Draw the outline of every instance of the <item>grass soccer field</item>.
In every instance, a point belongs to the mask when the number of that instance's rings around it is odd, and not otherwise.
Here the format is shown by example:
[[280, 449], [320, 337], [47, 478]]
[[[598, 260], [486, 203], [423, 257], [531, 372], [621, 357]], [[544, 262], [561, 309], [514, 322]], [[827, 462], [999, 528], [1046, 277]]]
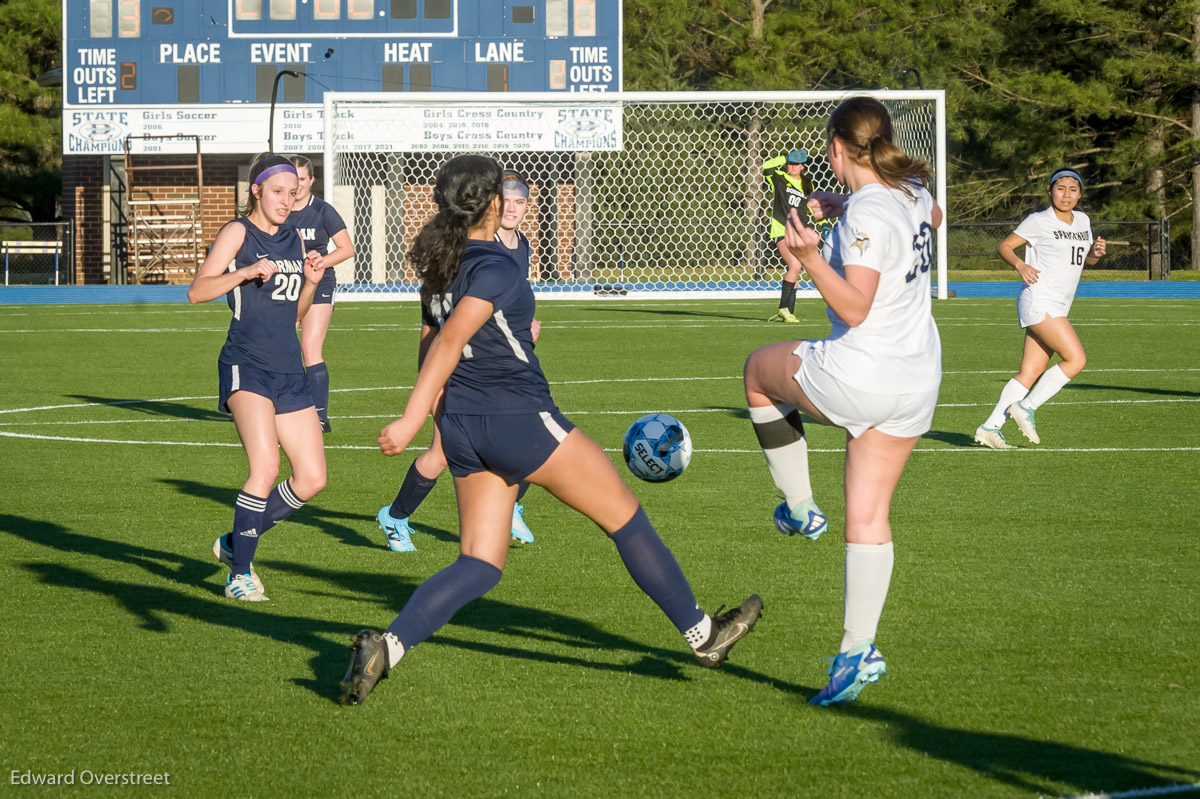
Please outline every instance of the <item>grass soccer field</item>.
[[[451, 482], [446, 476], [414, 517], [416, 554], [388, 552], [373, 515], [392, 499], [415, 451], [387, 460], [374, 446], [378, 430], [397, 415], [415, 376], [416, 304], [339, 304], [325, 352], [333, 383], [327, 490], [261, 541], [255, 563], [272, 601], [243, 604], [223, 598], [224, 570], [209, 554], [214, 537], [228, 530], [246, 462], [231, 423], [215, 411], [216, 360], [230, 316], [225, 306], [0, 306], [0, 583], [3, 587], [0, 778], [13, 795], [342, 796], [670, 796], [971, 797], [1115, 795], [1200, 783], [1200, 556], [1200, 329], [1195, 301], [1077, 300], [1072, 316], [1089, 355], [1088, 369], [1037, 415], [1044, 442], [1001, 452], [975, 447], [971, 437], [1018, 363], [1021, 339], [1012, 300], [935, 301], [946, 369], [934, 427], [912, 456], [893, 503], [896, 570], [877, 640], [889, 673], [851, 706], [810, 708], [842, 634], [841, 432], [809, 425], [813, 486], [832, 528], [819, 542], [781, 537], [770, 523], [777, 498], [745, 413], [740, 370], [751, 349], [781, 338], [825, 335], [823, 303], [800, 301], [801, 327], [766, 325], [771, 301], [542, 302], [538, 354], [561, 409], [618, 460], [622, 433], [638, 415], [666, 410], [689, 426], [696, 451], [689, 470], [674, 483], [633, 486], [708, 611], [761, 593], [766, 615], [719, 672], [697, 668], [680, 635], [632, 582], [603, 533], [535, 487], [524, 500], [535, 544], [512, 549], [503, 582], [406, 657], [361, 708], [335, 704], [354, 631], [389, 624], [417, 584], [457, 556], [457, 520]], [[83, 784], [130, 774], [170, 774], [170, 788]], [[75, 789], [24, 784], [72, 772]]]

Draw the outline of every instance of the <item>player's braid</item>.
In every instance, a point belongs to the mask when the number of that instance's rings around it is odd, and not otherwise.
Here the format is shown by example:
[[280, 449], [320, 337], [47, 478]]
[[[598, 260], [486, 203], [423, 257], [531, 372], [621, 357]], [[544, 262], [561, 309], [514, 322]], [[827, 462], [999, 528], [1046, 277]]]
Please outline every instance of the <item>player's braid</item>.
[[500, 194], [500, 167], [495, 160], [483, 156], [465, 155], [450, 160], [438, 171], [434, 193], [434, 199], [440, 210], [422, 229], [414, 241], [408, 256], [423, 284], [422, 294], [441, 294], [457, 274], [469, 230], [483, 219], [493, 198]]

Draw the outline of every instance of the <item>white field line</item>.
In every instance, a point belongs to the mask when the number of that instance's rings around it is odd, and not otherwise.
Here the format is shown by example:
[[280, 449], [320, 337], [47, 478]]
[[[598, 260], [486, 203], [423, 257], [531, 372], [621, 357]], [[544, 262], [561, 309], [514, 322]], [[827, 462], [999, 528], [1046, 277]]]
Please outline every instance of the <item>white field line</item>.
[[[214, 420], [177, 417], [155, 418], [140, 417], [127, 419], [101, 420], [88, 419], [57, 421], [0, 422], [0, 427], [29, 427], [130, 424], [173, 423], [187, 424], [204, 423]], [[638, 416], [654, 413], [665, 413], [678, 416], [719, 413], [727, 413], [730, 408], [709, 408], [687, 409], [658, 408], [638, 410], [611, 410], [595, 411], [567, 409], [562, 412], [568, 416], [600, 416], [605, 415]], [[1132, 404], [1200, 403], [1200, 397], [1190, 398], [1164, 398], [1125, 400], [1120, 399], [1071, 402], [1054, 402], [1054, 406], [1082, 406]], [[375, 414], [335, 415], [331, 419], [342, 420], [395, 419], [396, 413]], [[977, 402], [973, 403], [939, 403], [936, 408], [952, 408], [993, 407], [993, 402]], [[233, 421], [231, 417], [222, 421]]]
[[[241, 448], [241, 442], [202, 442], [108, 439], [65, 436], [55, 436], [12, 432], [0, 430], [0, 437], [7, 438], [64, 442], [133, 445]], [[1018, 448], [1007, 452], [1041, 453], [1122, 453], [1145, 452], [1200, 452], [1200, 446], [1194, 447], [1134, 447], [1128, 448], [1114, 447], [1092, 448]], [[927, 448], [919, 447], [914, 450], [915, 454], [978, 453], [989, 453], [994, 451], [984, 447], [947, 447]], [[757, 448], [751, 449], [715, 448], [692, 450], [701, 453], [732, 454], [748, 454], [761, 455], [762, 450]], [[325, 450], [377, 451], [379, 447], [364, 445], [325, 445]], [[840, 448], [812, 448], [808, 452], [821, 454], [842, 453], [845, 449]], [[406, 451], [425, 451], [427, 445], [407, 447]], [[619, 453], [621, 449], [605, 447], [604, 452]]]
[[[215, 395], [201, 395], [123, 400], [100, 403], [92, 402], [70, 403], [7, 409], [0, 409], [0, 415], [75, 408], [104, 407], [142, 404], [204, 400], [216, 400]], [[610, 383], [655, 383], [678, 382], [727, 381], [742, 380], [740, 375], [733, 376], [605, 378], [581, 380], [551, 381], [550, 386], [586, 385]], [[1098, 368], [1086, 370], [1088, 374], [1107, 373], [1179, 373], [1200, 372], [1200, 367], [1173, 367], [1164, 369], [1152, 368]], [[405, 391], [413, 389], [412, 385], [387, 386], [330, 389], [332, 393], [387, 391]], [[945, 371], [943, 375], [966, 375], [1013, 374], [1011, 369], [973, 370]], [[943, 404], [938, 407], [975, 407], [989, 404], [983, 403], [953, 405]], [[1122, 403], [1151, 402], [1151, 400], [1114, 400], [1103, 402]], [[1170, 400], [1163, 401], [1193, 401], [1189, 399]], [[1086, 403], [1054, 403], [1059, 404], [1093, 404]]]
[[1200, 791], [1200, 782], [1191, 784], [1181, 784], [1152, 788], [1140, 789], [1118, 792], [1106, 792], [1082, 794], [1071, 799], [1142, 799], [1146, 797], [1155, 797], [1173, 795], [1184, 793]]
[[[657, 323], [622, 323], [593, 320], [589, 322], [545, 323], [542, 329], [556, 332], [606, 330], [665, 330], [746, 327], [749, 320]], [[6, 330], [0, 329], [0, 336], [11, 334], [131, 334], [164, 333], [185, 334], [199, 333], [210, 334], [226, 332], [227, 327], [116, 328], [19, 328]], [[1162, 321], [1130, 321], [1126, 320], [1100, 321], [1077, 320], [1072, 323], [1075, 328], [1098, 327], [1165, 327]], [[414, 324], [388, 323], [337, 326], [339, 332], [368, 332], [406, 330], [414, 332], [420, 328]], [[998, 327], [1018, 329], [1015, 320], [999, 321], [939, 322], [940, 328]], [[823, 320], [802, 323], [792, 329], [827, 329], [828, 324]], [[1173, 321], [1168, 324], [1171, 329], [1200, 326], [1200, 322], [1187, 322]]]

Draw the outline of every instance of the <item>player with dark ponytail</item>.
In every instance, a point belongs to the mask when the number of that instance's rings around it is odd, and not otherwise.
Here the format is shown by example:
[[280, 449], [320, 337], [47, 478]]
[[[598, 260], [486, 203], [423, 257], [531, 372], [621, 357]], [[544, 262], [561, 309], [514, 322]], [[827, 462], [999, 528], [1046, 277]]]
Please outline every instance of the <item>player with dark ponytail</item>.
[[522, 479], [543, 487], [563, 503], [586, 515], [608, 535], [637, 585], [658, 604], [692, 648], [701, 666], [720, 667], [733, 645], [752, 630], [761, 613], [762, 599], [753, 595], [739, 607], [713, 618], [701, 611], [681, 569], [605, 452], [558, 411], [537, 358], [530, 331], [536, 303], [525, 273], [495, 238], [502, 215], [502, 172], [495, 160], [479, 156], [458, 156], [439, 169], [434, 196], [440, 210], [415, 239], [410, 258], [424, 281], [421, 293], [425, 327], [437, 329], [402, 416], [382, 430], [378, 440], [384, 455], [396, 455], [407, 447], [437, 404], [444, 451], [455, 483], [460, 519], [460, 557], [453, 563], [422, 582], [384, 634], [365, 628], [354, 639], [350, 664], [342, 683], [341, 702], [358, 705], [404, 656], [452, 618], [459, 608], [490, 591], [500, 580], [508, 551], [512, 506]]

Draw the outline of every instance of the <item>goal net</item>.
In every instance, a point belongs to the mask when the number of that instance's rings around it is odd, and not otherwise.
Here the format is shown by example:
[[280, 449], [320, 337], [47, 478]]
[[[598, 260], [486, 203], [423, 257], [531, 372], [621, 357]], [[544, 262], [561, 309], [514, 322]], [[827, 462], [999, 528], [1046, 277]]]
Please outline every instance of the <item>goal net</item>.
[[[347, 224], [358, 256], [339, 267], [339, 299], [415, 299], [420, 283], [404, 257], [416, 234], [436, 210], [432, 196], [437, 169], [453, 156], [465, 153], [485, 154], [528, 177], [531, 208], [522, 227], [532, 246], [529, 279], [540, 297], [775, 296], [784, 264], [769, 233], [770, 193], [762, 164], [797, 147], [809, 151], [808, 172], [816, 189], [839, 190], [825, 157], [825, 126], [831, 112], [849, 94], [840, 92], [736, 93], [482, 94], [326, 93], [324, 100], [324, 198], [336, 207]], [[945, 120], [943, 91], [858, 92], [879, 98], [890, 109], [899, 146], [935, 166], [937, 200], [945, 207]], [[939, 290], [945, 295], [944, 224], [936, 242]], [[802, 275], [801, 291], [813, 288]]]

